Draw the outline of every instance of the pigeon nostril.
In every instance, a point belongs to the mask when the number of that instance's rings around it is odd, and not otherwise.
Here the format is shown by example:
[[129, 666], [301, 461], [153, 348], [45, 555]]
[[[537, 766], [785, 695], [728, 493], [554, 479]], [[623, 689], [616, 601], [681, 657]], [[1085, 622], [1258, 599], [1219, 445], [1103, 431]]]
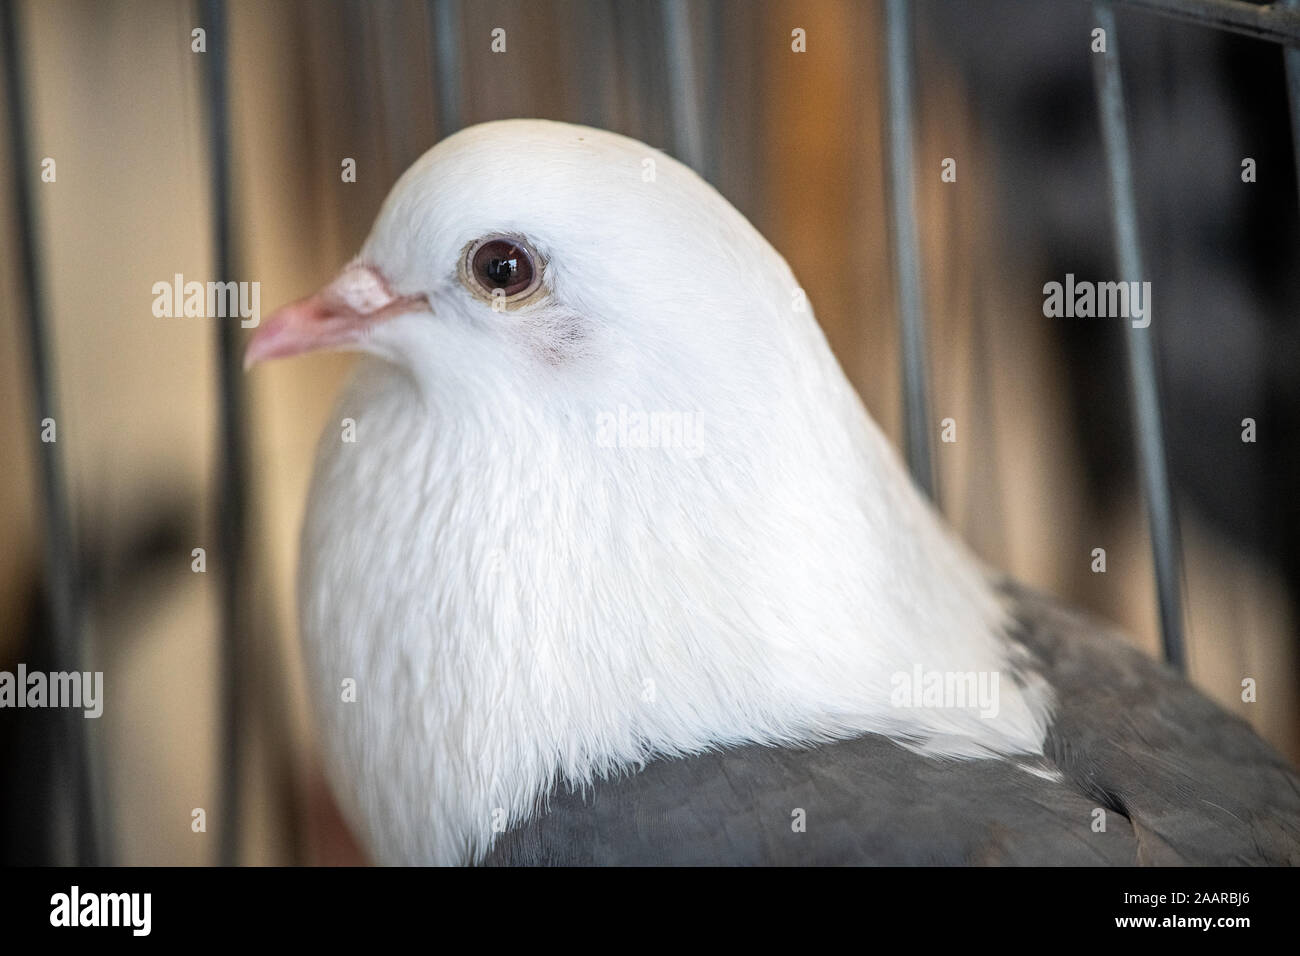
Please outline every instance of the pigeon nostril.
[[344, 270], [326, 290], [327, 296], [335, 299], [361, 315], [379, 311], [398, 299], [391, 291], [385, 278], [373, 267], [362, 265], [353, 265]]

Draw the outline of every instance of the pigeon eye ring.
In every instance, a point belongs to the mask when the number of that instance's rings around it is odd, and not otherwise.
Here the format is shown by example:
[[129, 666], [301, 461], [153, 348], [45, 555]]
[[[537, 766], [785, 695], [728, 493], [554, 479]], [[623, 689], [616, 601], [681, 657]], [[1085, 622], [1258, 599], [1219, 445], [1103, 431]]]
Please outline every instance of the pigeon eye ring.
[[461, 261], [461, 278], [468, 288], [478, 296], [492, 302], [502, 301], [516, 303], [531, 297], [541, 286], [543, 263], [541, 258], [527, 241], [517, 236], [491, 235], [469, 244]]

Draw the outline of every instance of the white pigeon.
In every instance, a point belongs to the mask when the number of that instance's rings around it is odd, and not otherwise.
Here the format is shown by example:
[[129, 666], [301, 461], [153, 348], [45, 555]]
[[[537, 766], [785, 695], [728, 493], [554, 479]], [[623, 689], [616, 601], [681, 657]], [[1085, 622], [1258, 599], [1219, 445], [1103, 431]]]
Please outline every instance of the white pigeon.
[[[366, 353], [321, 441], [301, 539], [299, 598], [303, 645], [330, 778], [346, 816], [376, 861], [385, 863], [720, 862], [1068, 860], [1079, 851], [1108, 862], [1196, 858], [1198, 845], [1213, 859], [1298, 859], [1296, 776], [1242, 724], [1121, 643], [986, 571], [918, 493], [836, 362], [785, 261], [739, 213], [688, 168], [644, 144], [603, 131], [547, 121], [511, 120], [470, 127], [432, 148], [396, 183], [359, 255], [322, 292], [275, 312], [250, 341], [246, 364], [328, 347]], [[1201, 787], [1235, 814], [1194, 806], [1195, 825], [1178, 816]], [[1116, 812], [1109, 834], [1095, 833], [1095, 806]], [[1220, 776], [1251, 778], [1227, 795]], [[343, 418], [355, 421], [355, 441], [342, 440]]]

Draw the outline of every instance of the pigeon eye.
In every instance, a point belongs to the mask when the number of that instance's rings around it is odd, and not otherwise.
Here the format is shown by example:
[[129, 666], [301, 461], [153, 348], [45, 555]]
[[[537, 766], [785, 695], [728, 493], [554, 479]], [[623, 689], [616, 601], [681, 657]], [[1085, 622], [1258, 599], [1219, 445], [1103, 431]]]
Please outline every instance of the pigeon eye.
[[529, 247], [519, 240], [503, 238], [491, 238], [476, 243], [471, 249], [467, 258], [468, 272], [483, 291], [490, 295], [495, 294], [513, 298], [532, 291], [540, 281], [535, 255]]

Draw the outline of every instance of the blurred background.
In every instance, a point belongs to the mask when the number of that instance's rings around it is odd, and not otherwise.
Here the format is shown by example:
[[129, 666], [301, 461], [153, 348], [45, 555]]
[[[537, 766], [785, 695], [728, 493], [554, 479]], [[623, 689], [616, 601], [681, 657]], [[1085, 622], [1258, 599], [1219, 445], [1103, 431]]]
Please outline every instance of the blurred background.
[[[899, 323], [887, 211], [883, 6], [868, 0], [708, 0], [666, 4], [628, 0], [240, 2], [222, 5], [146, 0], [31, 0], [9, 4], [15, 51], [5, 101], [0, 246], [0, 670], [48, 667], [59, 587], [44, 556], [50, 528], [24, 289], [23, 242], [36, 249], [73, 571], [67, 591], [86, 668], [106, 673], [104, 716], [83, 721], [84, 761], [63, 717], [51, 710], [0, 710], [0, 860], [6, 863], [332, 863], [361, 861], [322, 782], [299, 669], [293, 591], [297, 537], [314, 445], [351, 358], [318, 354], [242, 375], [224, 445], [217, 324], [236, 347], [247, 334], [236, 321], [154, 316], [154, 283], [220, 278], [214, 162], [228, 157], [229, 279], [260, 282], [262, 314], [319, 286], [356, 252], [395, 177], [444, 134], [478, 121], [531, 115], [587, 123], [630, 135], [693, 163], [788, 258], [844, 368], [885, 432], [902, 445]], [[1090, 58], [1091, 6], [1078, 0], [916, 0], [915, 168], [938, 505], [988, 563], [1114, 621], [1153, 656], [1161, 653], [1151, 554], [1136, 468], [1120, 320], [1044, 319], [1044, 282], [1114, 276], [1112, 223]], [[1300, 285], [1297, 187], [1281, 47], [1119, 5], [1117, 9], [1142, 249], [1151, 283], [1174, 505], [1181, 529], [1183, 600], [1192, 681], [1289, 756], [1300, 761], [1300, 500]], [[221, 536], [221, 474], [239, 476], [242, 544]], [[225, 141], [212, 138], [212, 59], [229, 93]], [[33, 229], [24, 236], [15, 159], [24, 155]], [[26, 149], [15, 152], [15, 94], [25, 107]], [[96, 810], [89, 842], [75, 823], [83, 803]], [[957, 442], [937, 442], [942, 418], [957, 422]], [[687, 100], [699, 106], [694, 128], [673, 113]], [[1257, 442], [1242, 442], [1242, 419], [1257, 421]], [[941, 182], [943, 159], [956, 159], [956, 182]], [[1257, 681], [1257, 701], [1242, 702], [1245, 677]], [[1097, 547], [1107, 550], [1107, 572], [1091, 571]], [[505, 52], [492, 52], [493, 29], [505, 29]], [[1256, 182], [1241, 179], [1246, 157], [1256, 160]], [[44, 158], [55, 160], [55, 181], [41, 181]], [[791, 49], [794, 29], [805, 31], [806, 53]], [[194, 29], [206, 30], [206, 52], [194, 52]], [[206, 570], [194, 571], [194, 548], [206, 549]], [[222, 657], [227, 627], [237, 653]]]

